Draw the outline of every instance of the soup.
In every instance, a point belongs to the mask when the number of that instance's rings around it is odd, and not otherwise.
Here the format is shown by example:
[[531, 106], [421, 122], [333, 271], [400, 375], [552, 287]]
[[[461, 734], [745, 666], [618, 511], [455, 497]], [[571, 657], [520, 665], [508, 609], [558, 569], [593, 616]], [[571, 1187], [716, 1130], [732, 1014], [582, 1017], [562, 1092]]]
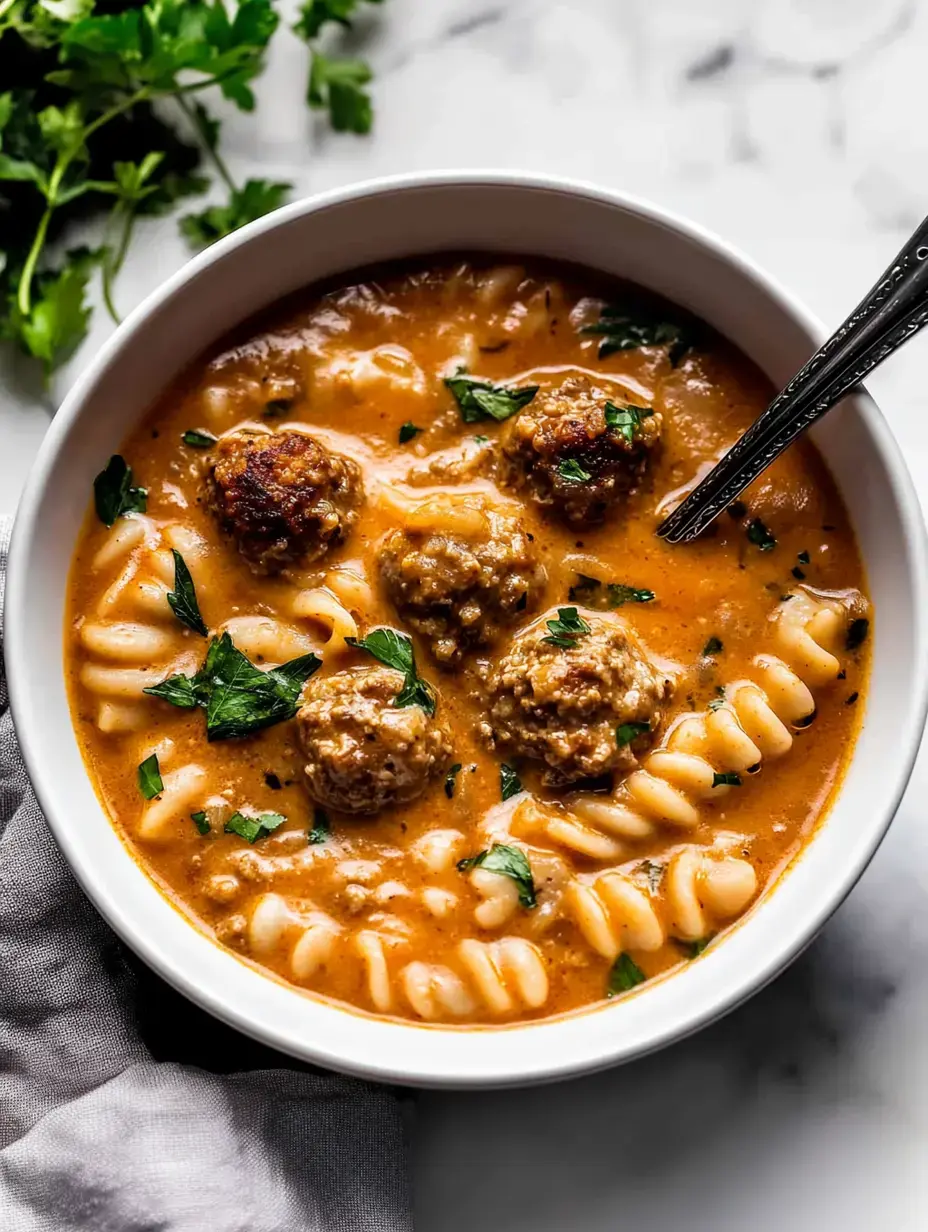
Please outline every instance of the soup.
[[71, 571], [66, 656], [75, 725], [89, 772], [107, 811], [137, 860], [178, 908], [217, 942], [296, 987], [367, 1012], [444, 1025], [506, 1024], [599, 1005], [711, 954], [732, 926], [768, 892], [826, 813], [857, 735], [866, 684], [869, 612], [861, 561], [842, 501], [814, 446], [801, 440], [692, 546], [669, 548], [653, 530], [762, 409], [772, 393], [764, 377], [723, 339], [665, 302], [575, 268], [451, 258], [364, 273], [284, 305], [216, 348], [166, 394], [101, 473]]

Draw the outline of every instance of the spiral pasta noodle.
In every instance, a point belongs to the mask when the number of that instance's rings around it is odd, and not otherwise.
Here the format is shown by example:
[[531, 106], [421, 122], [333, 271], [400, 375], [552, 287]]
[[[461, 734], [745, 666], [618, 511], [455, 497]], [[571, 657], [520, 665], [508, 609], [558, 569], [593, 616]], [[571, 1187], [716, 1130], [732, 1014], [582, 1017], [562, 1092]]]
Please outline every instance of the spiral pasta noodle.
[[724, 777], [755, 773], [765, 761], [784, 756], [792, 747], [795, 730], [808, 726], [815, 716], [815, 701], [807, 680], [817, 689], [836, 681], [842, 667], [836, 652], [849, 621], [848, 609], [838, 601], [820, 601], [802, 591], [782, 600], [773, 616], [774, 636], [779, 655], [760, 654], [752, 661], [756, 678], [730, 683], [704, 713], [682, 717], [670, 730], [661, 747], [651, 751], [611, 797], [583, 794], [573, 797], [566, 812], [542, 806], [529, 799], [521, 803], [513, 817], [513, 833], [549, 840], [594, 860], [617, 861], [627, 854], [630, 846], [652, 836], [660, 825], [690, 832], [701, 823], [703, 806], [721, 801], [731, 789]]

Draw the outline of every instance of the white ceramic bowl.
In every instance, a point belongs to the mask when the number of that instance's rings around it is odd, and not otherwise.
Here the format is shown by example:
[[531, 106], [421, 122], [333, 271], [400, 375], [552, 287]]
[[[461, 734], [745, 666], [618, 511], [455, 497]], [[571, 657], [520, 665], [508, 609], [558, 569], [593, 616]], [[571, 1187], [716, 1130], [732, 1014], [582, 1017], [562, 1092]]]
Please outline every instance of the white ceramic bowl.
[[679, 1038], [720, 1016], [765, 984], [802, 950], [852, 887], [875, 851], [897, 807], [918, 747], [926, 706], [926, 554], [920, 511], [901, 456], [877, 407], [865, 396], [833, 412], [814, 433], [852, 514], [876, 603], [873, 672], [865, 725], [838, 800], [805, 854], [758, 910], [704, 960], [628, 999], [565, 1018], [495, 1030], [420, 1027], [343, 1010], [266, 978], [192, 928], [138, 867], [107, 820], [84, 770], [71, 724], [61, 669], [66, 574], [95, 473], [168, 382], [203, 349], [234, 325], [285, 294], [370, 261], [450, 249], [496, 250], [566, 259], [632, 279], [683, 305], [731, 339], [779, 385], [797, 369], [821, 338], [820, 326], [785, 291], [722, 241], [649, 205], [581, 184], [523, 175], [471, 173], [408, 177], [363, 184], [292, 205], [246, 228], [189, 263], [134, 312], [86, 370], [53, 422], [23, 496], [13, 540], [6, 607], [6, 655], [14, 714], [29, 772], [58, 842], [85, 889], [108, 922], [159, 974], [200, 1005], [241, 1030], [299, 1058], [358, 1075], [433, 1086], [503, 1085], [549, 1080], [630, 1060]]

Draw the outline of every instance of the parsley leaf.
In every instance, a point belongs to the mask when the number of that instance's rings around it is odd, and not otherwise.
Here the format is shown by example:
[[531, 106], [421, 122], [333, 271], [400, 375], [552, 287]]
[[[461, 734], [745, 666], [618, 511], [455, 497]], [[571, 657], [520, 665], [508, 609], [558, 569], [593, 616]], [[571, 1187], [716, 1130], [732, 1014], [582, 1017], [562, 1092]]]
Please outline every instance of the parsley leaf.
[[523, 791], [523, 785], [515, 769], [504, 762], [500, 768], [500, 780], [501, 798], [503, 802], [507, 801]]
[[286, 821], [286, 817], [282, 814], [270, 812], [262, 813], [255, 816], [247, 816], [238, 811], [229, 818], [224, 827], [224, 831], [242, 837], [252, 844], [262, 838], [266, 837]]
[[577, 460], [572, 458], [567, 458], [560, 461], [557, 466], [557, 470], [560, 476], [566, 481], [572, 483], [583, 483], [588, 481], [592, 478], [592, 474], [583, 468]]
[[606, 402], [604, 410], [604, 416], [607, 427], [616, 432], [630, 444], [633, 442], [635, 433], [640, 426], [643, 419], [653, 415], [653, 408], [639, 408], [629, 404], [620, 407], [610, 402]]
[[599, 359], [603, 359], [618, 351], [657, 345], [668, 345], [671, 364], [675, 366], [692, 346], [692, 339], [679, 324], [662, 320], [644, 311], [634, 316], [624, 307], [606, 304], [601, 310], [599, 322], [581, 328], [581, 334], [597, 336], [601, 338], [598, 350]]
[[191, 814], [190, 817], [200, 834], [205, 835], [211, 833], [211, 828], [205, 811], [200, 810]]
[[760, 551], [765, 552], [771, 551], [776, 547], [777, 541], [761, 519], [755, 517], [747, 526], [746, 532], [749, 542], [758, 547]]
[[622, 748], [630, 744], [640, 736], [650, 731], [650, 724], [646, 722], [631, 721], [620, 725], [616, 728], [616, 742], [618, 747]]
[[226, 205], [212, 205], [199, 213], [186, 215], [180, 221], [181, 231], [192, 245], [204, 247], [280, 207], [285, 201], [293, 185], [288, 183], [249, 179], [242, 188], [232, 188]]
[[448, 770], [444, 783], [445, 794], [449, 800], [453, 797], [455, 789], [457, 776], [462, 768], [462, 763], [454, 763]]
[[194, 582], [185, 561], [179, 551], [172, 549], [175, 567], [174, 590], [167, 594], [167, 601], [178, 620], [193, 631], [204, 637], [208, 635], [208, 630], [200, 612]]
[[137, 779], [140, 792], [146, 800], [151, 800], [159, 795], [163, 791], [164, 787], [157, 754], [153, 753], [140, 764], [137, 769]]
[[110, 459], [106, 467], [94, 480], [95, 509], [98, 517], [107, 527], [111, 527], [119, 517], [128, 512], [145, 512], [147, 505], [147, 489], [132, 486], [132, 470], [120, 455], [114, 455]]
[[308, 844], [315, 845], [323, 843], [330, 837], [331, 831], [330, 821], [326, 812], [322, 809], [318, 807], [314, 809], [313, 818], [313, 824], [308, 833]]
[[[351, 19], [361, 0], [305, 0], [300, 9], [300, 17], [293, 30], [306, 41], [316, 38], [326, 23], [330, 22], [337, 23], [346, 28], [351, 28]], [[382, 0], [368, 0], [372, 3], [378, 3]]]
[[399, 708], [418, 704], [429, 716], [434, 715], [436, 706], [435, 695], [430, 685], [419, 676], [416, 668], [413, 643], [410, 637], [391, 628], [383, 627], [374, 630], [362, 639], [346, 638], [346, 643], [368, 653], [379, 662], [402, 673], [404, 677], [403, 687], [393, 702]]
[[211, 640], [203, 666], [193, 677], [173, 676], [143, 692], [187, 709], [198, 706], [206, 710], [207, 737], [209, 741], [244, 737], [292, 717], [296, 713], [303, 684], [321, 665], [321, 660], [313, 653], [306, 654], [268, 671], [260, 671], [234, 645], [227, 631]]
[[705, 657], [715, 656], [723, 650], [723, 642], [717, 636], [713, 635], [707, 641], [701, 654]]
[[713, 788], [721, 786], [742, 786], [742, 781], [741, 776], [736, 772], [714, 772], [712, 786]]
[[624, 992], [628, 991], [646, 981], [647, 977], [634, 961], [630, 958], [628, 954], [623, 952], [615, 960], [610, 970], [607, 988], [607, 997], [611, 998]]
[[70, 357], [85, 336], [91, 311], [85, 299], [92, 267], [100, 254], [82, 253], [69, 253], [60, 271], [43, 273], [38, 279], [38, 295], [33, 297], [27, 312], [14, 314], [10, 326], [27, 352], [42, 362], [47, 373]]
[[475, 423], [488, 418], [501, 423], [514, 415], [533, 400], [538, 391], [539, 386], [508, 387], [470, 376], [460, 372], [456, 376], [445, 378], [444, 383], [457, 401], [463, 423]]
[[307, 93], [307, 104], [314, 109], [328, 109], [330, 121], [336, 132], [351, 132], [363, 135], [371, 130], [373, 112], [370, 95], [362, 88], [371, 81], [372, 73], [368, 64], [361, 59], [330, 58], [313, 49]]
[[597, 610], [613, 610], [629, 602], [649, 602], [655, 599], [655, 592], [649, 589], [632, 587], [622, 583], [604, 583], [597, 579], [578, 572], [578, 583], [569, 590], [569, 599]]
[[797, 553], [797, 559], [801, 565], [810, 565], [810, 554], [806, 549]]
[[869, 627], [870, 621], [866, 618], [857, 618], [851, 622], [848, 628], [846, 636], [846, 650], [853, 651], [859, 648], [866, 639], [869, 633]]
[[398, 439], [400, 444], [405, 444], [424, 431], [423, 429], [416, 426], [410, 421], [406, 421], [399, 429]]
[[210, 448], [218, 439], [212, 434], [205, 431], [191, 429], [184, 432], [182, 436], [183, 443], [191, 448], [204, 449]]
[[558, 608], [558, 618], [546, 622], [547, 628], [551, 631], [549, 635], [542, 638], [542, 642], [563, 648], [573, 648], [577, 643], [577, 639], [590, 633], [590, 625], [579, 615], [576, 607]]
[[520, 905], [527, 909], [533, 909], [537, 904], [536, 891], [529, 862], [523, 850], [502, 844], [494, 844], [489, 850], [485, 850], [472, 857], [460, 860], [457, 864], [458, 870], [465, 872], [478, 867], [511, 878], [518, 885]]

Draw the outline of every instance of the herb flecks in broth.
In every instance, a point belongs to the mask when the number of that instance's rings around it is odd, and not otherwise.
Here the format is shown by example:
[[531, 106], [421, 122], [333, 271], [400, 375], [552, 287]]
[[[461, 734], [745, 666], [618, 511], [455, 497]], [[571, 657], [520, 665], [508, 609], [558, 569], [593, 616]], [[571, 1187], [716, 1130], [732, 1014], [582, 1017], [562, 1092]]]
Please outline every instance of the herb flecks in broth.
[[[758, 905], [825, 816], [865, 711], [871, 619], [859, 555], [839, 495], [810, 442], [798, 441], [697, 544], [673, 549], [653, 535], [667, 502], [733, 443], [771, 398], [767, 381], [727, 344], [671, 306], [588, 274], [518, 260], [494, 265], [460, 261], [354, 277], [249, 325], [194, 366], [120, 447], [138, 473], [114, 469], [105, 522], [89, 517], [72, 568], [66, 638], [75, 727], [95, 785], [132, 852], [200, 928], [304, 994], [424, 1024], [503, 1024], [586, 1008], [664, 977]], [[162, 790], [145, 799], [138, 769], [156, 750]], [[678, 326], [700, 344], [674, 369]], [[572, 460], [588, 478], [564, 478], [558, 465]]]

